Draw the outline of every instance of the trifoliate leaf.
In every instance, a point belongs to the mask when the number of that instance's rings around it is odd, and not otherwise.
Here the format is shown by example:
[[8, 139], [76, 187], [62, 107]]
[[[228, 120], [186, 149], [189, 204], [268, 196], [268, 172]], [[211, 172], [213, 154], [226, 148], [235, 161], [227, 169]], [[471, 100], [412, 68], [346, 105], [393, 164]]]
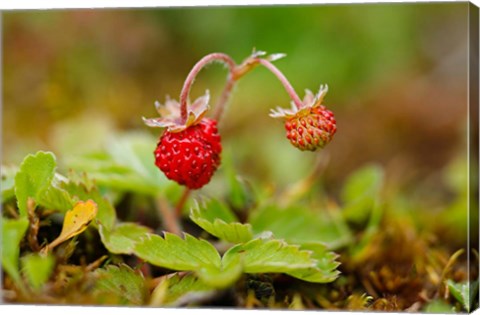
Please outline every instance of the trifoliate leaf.
[[45, 251], [47, 252], [51, 249], [63, 242], [81, 233], [86, 229], [88, 225], [95, 217], [97, 213], [97, 205], [93, 201], [89, 200], [85, 202], [79, 202], [75, 205], [73, 209], [68, 211], [65, 215], [61, 233], [56, 239], [46, 246]]
[[352, 238], [349, 230], [342, 218], [334, 212], [320, 211], [315, 211], [302, 206], [294, 205], [284, 208], [280, 208], [274, 205], [267, 205], [256, 210], [251, 216], [250, 220], [254, 233], [261, 233], [264, 231], [271, 231], [277, 237], [285, 240], [290, 243], [296, 244], [315, 243], [323, 243], [330, 249], [338, 248], [350, 242]]
[[171, 233], [165, 232], [163, 237], [149, 233], [136, 243], [134, 249], [134, 253], [141, 258], [154, 265], [174, 270], [195, 271], [204, 268], [215, 268], [220, 269], [221, 265], [221, 258], [215, 247], [208, 242], [204, 240], [197, 239], [189, 234], [185, 234], [183, 238]]
[[21, 258], [22, 265], [22, 269], [23, 273], [27, 279], [33, 289], [38, 290], [47, 282], [53, 270], [55, 260], [53, 256], [49, 255], [30, 254]]
[[235, 243], [247, 242], [253, 238], [252, 228], [250, 224], [242, 224], [238, 222], [234, 222], [235, 218], [234, 214], [230, 210], [227, 206], [216, 200], [213, 199], [206, 202], [202, 205], [198, 205], [191, 210], [190, 218], [207, 232], [219, 238], [228, 242]]
[[18, 265], [20, 249], [20, 243], [24, 236], [29, 224], [28, 219], [24, 218], [16, 219], [17, 220], [2, 218], [2, 264], [6, 273], [10, 275], [10, 276], [16, 283], [20, 283], [20, 277]]
[[383, 181], [383, 171], [381, 167], [374, 165], [368, 165], [354, 172], [347, 180], [342, 191], [342, 199], [344, 203], [343, 214], [346, 219], [356, 223], [361, 223], [366, 220], [379, 196]]
[[67, 193], [58, 187], [58, 180], [54, 180], [56, 164], [55, 157], [52, 153], [39, 151], [34, 155], [28, 155], [21, 164], [20, 168], [15, 177], [15, 191], [18, 206], [21, 217], [27, 217], [27, 201], [29, 197], [33, 198], [37, 203], [51, 209], [65, 211], [69, 209], [73, 206], [73, 202]]
[[456, 283], [449, 279], [447, 281], [448, 288], [450, 292], [468, 313], [471, 308], [471, 303], [473, 302], [474, 298], [478, 291], [478, 283], [479, 282], [475, 281], [471, 283], [470, 282]]
[[131, 254], [133, 251], [136, 242], [140, 240], [144, 236], [152, 230], [144, 226], [139, 225], [135, 223], [121, 223], [110, 229], [102, 224], [99, 225], [99, 231], [101, 238], [102, 242], [109, 251], [109, 252], [117, 254]]
[[105, 268], [96, 269], [94, 273], [98, 278], [95, 284], [94, 290], [95, 294], [101, 297], [103, 294], [112, 295], [116, 298], [109, 297], [109, 301], [115, 304], [124, 304], [143, 305], [144, 302], [147, 295], [147, 289], [145, 285], [145, 281], [141, 273], [133, 270], [127, 265], [123, 264], [119, 266], [110, 265]]
[[[152, 300], [154, 299], [157, 301], [152, 301], [151, 306], [176, 306], [187, 305], [191, 301], [195, 302], [195, 300], [204, 296], [208, 296], [215, 291], [215, 288], [208, 285], [192, 273], [188, 273], [181, 275], [179, 273], [175, 273], [166, 276], [157, 286], [152, 295]], [[160, 297], [160, 290], [163, 291]]]
[[311, 252], [300, 250], [299, 246], [294, 245], [290, 245], [281, 240], [273, 239], [269, 240], [263, 239], [255, 239], [246, 243], [237, 245], [229, 249], [225, 254], [222, 260], [223, 265], [227, 265], [239, 256], [244, 272], [249, 273], [287, 273], [299, 269], [315, 267], [316, 261], [311, 256]]

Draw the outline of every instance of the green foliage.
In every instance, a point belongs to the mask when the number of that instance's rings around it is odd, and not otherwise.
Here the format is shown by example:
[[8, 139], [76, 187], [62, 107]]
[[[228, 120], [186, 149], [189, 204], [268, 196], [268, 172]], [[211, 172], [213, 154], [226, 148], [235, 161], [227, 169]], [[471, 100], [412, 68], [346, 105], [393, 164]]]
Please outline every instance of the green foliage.
[[198, 239], [186, 233], [183, 239], [171, 233], [164, 233], [164, 238], [157, 235], [149, 234], [141, 240], [135, 245], [134, 252], [137, 256], [154, 265], [174, 270], [193, 271], [206, 283], [214, 287], [225, 287], [232, 284], [240, 276], [241, 268], [237, 261], [231, 264], [222, 264], [221, 258], [215, 247], [205, 240]]
[[174, 185], [155, 167], [152, 145], [157, 140], [148, 134], [144, 133], [130, 133], [132, 134], [118, 135], [108, 139], [106, 146], [106, 150], [78, 156], [69, 160], [69, 167], [78, 171], [86, 171], [91, 178], [95, 179], [99, 186], [111, 188], [123, 191], [128, 191], [155, 196], [167, 189], [169, 186]]
[[331, 249], [338, 248], [347, 244], [351, 241], [351, 235], [348, 228], [339, 214], [334, 212], [319, 211], [315, 211], [299, 205], [292, 205], [285, 208], [281, 208], [273, 203], [262, 207], [253, 212], [249, 221], [255, 233], [260, 233], [264, 231], [272, 231], [276, 237], [284, 239], [289, 242], [297, 244], [314, 243], [321, 243], [326, 245]]
[[20, 281], [20, 275], [18, 265], [20, 250], [20, 243], [28, 227], [28, 220], [25, 218], [21, 218], [16, 220], [3, 218], [2, 223], [2, 246], [1, 248], [2, 264], [5, 271], [18, 284]]
[[475, 299], [474, 298], [478, 293], [478, 281], [469, 282], [469, 281], [462, 283], [456, 283], [449, 279], [448, 279], [446, 283], [450, 292], [455, 298], [462, 306], [467, 312], [470, 312], [473, 303]]
[[133, 223], [120, 223], [110, 229], [102, 224], [99, 225], [99, 230], [102, 242], [109, 251], [110, 252], [116, 254], [131, 254], [135, 245], [135, 241], [146, 235], [150, 230], [149, 228]]
[[318, 244], [305, 244], [300, 247], [301, 250], [308, 250], [312, 252], [312, 256], [311, 257], [317, 261], [315, 266], [290, 272], [289, 274], [294, 277], [305, 281], [319, 283], [326, 283], [334, 281], [340, 273], [336, 268], [341, 264], [335, 260], [338, 257], [335, 253], [327, 251], [327, 249], [324, 245]]
[[270, 239], [263, 239], [255, 239], [243, 244], [239, 244], [229, 249], [224, 255], [223, 262], [229, 262], [239, 256], [245, 273], [251, 273], [287, 273], [299, 269], [312, 267], [315, 265], [315, 261], [311, 259], [310, 253], [306, 251], [301, 251], [298, 246], [288, 244], [282, 240]]
[[434, 300], [430, 302], [424, 307], [424, 312], [429, 313], [445, 314], [450, 313], [456, 313], [454, 307], [453, 307], [442, 300]]
[[[298, 245], [291, 245], [284, 241], [277, 239], [253, 238], [250, 224], [234, 223], [235, 216], [224, 204], [215, 200], [210, 200], [192, 210], [191, 219], [208, 232], [226, 241], [237, 244], [227, 250], [222, 259], [213, 246], [209, 243], [195, 238], [186, 234], [185, 239], [166, 233], [164, 238], [153, 235], [139, 243], [135, 248], [135, 254], [156, 265], [176, 270], [183, 270], [196, 271], [197, 275], [206, 283], [216, 287], [225, 287], [236, 281], [242, 272], [249, 273], [286, 273], [297, 278], [312, 282], [331, 282], [337, 277], [338, 273], [335, 268], [339, 265], [335, 261], [336, 255], [327, 251], [326, 247], [315, 243], [308, 245], [304, 245], [305, 250]], [[260, 235], [270, 234], [263, 231]], [[167, 252], [172, 254], [166, 256]]]
[[0, 187], [1, 191], [1, 198], [2, 202], [4, 202], [14, 197], [15, 195], [14, 184], [15, 186], [15, 176], [19, 168], [12, 166], [1, 165], [0, 167], [1, 183]]
[[361, 223], [365, 221], [378, 200], [381, 187], [383, 183], [383, 171], [378, 165], [369, 165], [361, 168], [349, 176], [342, 190], [342, 200], [344, 204], [343, 213], [347, 220], [357, 223]]
[[252, 229], [250, 224], [242, 224], [238, 222], [234, 222], [235, 216], [228, 207], [219, 201], [213, 199], [203, 203], [201, 206], [197, 204], [192, 210], [190, 217], [194, 222], [206, 231], [222, 240], [233, 243], [239, 243], [251, 240], [253, 237]]
[[207, 267], [220, 268], [221, 264], [221, 258], [215, 247], [205, 240], [200, 240], [186, 233], [184, 239], [176, 235], [169, 233], [164, 233], [164, 237], [152, 234], [148, 234], [134, 246], [134, 253], [141, 258], [155, 265], [175, 270], [195, 271]]
[[[175, 273], [170, 275], [161, 283], [156, 287], [159, 288], [165, 287], [160, 298], [160, 305], [169, 306], [177, 306], [181, 305], [192, 296], [197, 296], [200, 294], [205, 295], [210, 293], [215, 290], [193, 274], [189, 273], [182, 275]], [[155, 296], [155, 291], [153, 295]]]
[[141, 273], [132, 269], [128, 265], [122, 264], [118, 266], [109, 265], [105, 268], [97, 269], [94, 273], [98, 279], [95, 283], [94, 291], [96, 295], [102, 296], [103, 294], [112, 295], [117, 299], [112, 299], [116, 302], [127, 305], [142, 305], [146, 299], [147, 293], [147, 289], [144, 278]]
[[52, 153], [39, 151], [34, 155], [28, 155], [21, 164], [20, 168], [15, 177], [15, 192], [21, 217], [27, 217], [27, 204], [28, 198], [33, 198], [37, 203], [50, 209], [65, 211], [71, 209], [74, 203], [66, 191], [58, 187], [61, 180], [57, 177], [55, 177], [56, 161], [55, 157]]
[[248, 188], [245, 182], [236, 172], [233, 165], [233, 158], [231, 150], [225, 149], [222, 155], [222, 168], [225, 173], [228, 186], [228, 200], [231, 205], [234, 209], [245, 209], [249, 207], [253, 202], [253, 198], [252, 193]]
[[55, 258], [51, 255], [30, 254], [25, 256], [21, 258], [22, 266], [22, 270], [31, 287], [35, 290], [39, 290], [48, 280], [53, 271], [53, 269], [55, 262]]

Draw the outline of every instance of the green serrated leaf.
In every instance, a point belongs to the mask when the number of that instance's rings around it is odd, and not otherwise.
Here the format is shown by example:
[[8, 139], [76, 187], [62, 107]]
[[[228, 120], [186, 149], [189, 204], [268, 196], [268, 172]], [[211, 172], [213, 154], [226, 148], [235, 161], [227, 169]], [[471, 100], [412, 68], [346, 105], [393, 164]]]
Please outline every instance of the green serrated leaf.
[[380, 191], [383, 181], [383, 172], [382, 168], [376, 165], [368, 165], [354, 172], [347, 180], [344, 186], [341, 194], [344, 205], [343, 212], [344, 217], [350, 221], [357, 223], [362, 223], [367, 219], [376, 201], [378, 200]]
[[38, 192], [45, 186], [49, 184], [53, 178], [56, 165], [55, 157], [52, 153], [39, 151], [34, 155], [28, 155], [23, 161], [15, 177], [15, 190], [19, 211], [21, 217], [27, 217], [27, 202], [29, 197], [36, 197]]
[[190, 217], [195, 223], [211, 234], [219, 238], [228, 242], [235, 243], [247, 242], [253, 238], [253, 232], [250, 224], [242, 224], [238, 222], [234, 222], [235, 218], [234, 214], [230, 211], [226, 205], [215, 200], [206, 201], [201, 207], [197, 203], [197, 207], [192, 209]]
[[164, 280], [156, 287], [152, 294], [152, 300], [151, 305], [160, 306], [178, 306], [188, 304], [188, 300], [193, 296], [204, 295], [209, 294], [215, 291], [215, 288], [207, 284], [192, 273], [183, 274], [173, 273], [173, 274], [166, 276]]
[[240, 256], [236, 256], [238, 257], [233, 257], [227, 261], [222, 261], [222, 264], [220, 268], [208, 266], [206, 266], [197, 271], [197, 274], [200, 279], [207, 284], [213, 287], [220, 288], [228, 287], [229, 286], [239, 279], [242, 273], [243, 269]]
[[22, 265], [22, 269], [23, 273], [27, 279], [33, 289], [38, 290], [47, 282], [53, 270], [55, 260], [53, 256], [49, 255], [30, 254], [21, 258]]
[[20, 243], [24, 236], [29, 224], [28, 219], [24, 218], [16, 219], [10, 219], [2, 218], [2, 249], [1, 247], [2, 254], [2, 264], [6, 273], [18, 284], [19, 284], [21, 280], [18, 266], [20, 249]]
[[212, 199], [204, 201], [199, 205], [197, 204], [197, 208], [200, 213], [202, 218], [206, 220], [211, 222], [218, 218], [219, 219], [227, 223], [236, 222], [238, 220], [234, 213], [229, 209], [227, 205], [215, 199]]
[[296, 244], [315, 243], [321, 242], [326, 245], [330, 249], [338, 248], [350, 242], [352, 238], [351, 233], [340, 215], [336, 215], [332, 212], [322, 211], [314, 211], [298, 205], [293, 205], [283, 209], [275, 205], [268, 205], [256, 210], [251, 216], [249, 221], [252, 226], [254, 233], [261, 233], [264, 231], [271, 231], [278, 238], [285, 239], [287, 242]]
[[240, 260], [243, 267], [243, 271], [247, 273], [287, 273], [299, 269], [315, 267], [316, 261], [311, 256], [311, 252], [300, 250], [299, 246], [295, 245], [290, 245], [281, 240], [273, 239], [255, 239], [245, 243], [234, 246], [227, 251], [222, 259], [222, 263], [227, 266], [233, 260], [239, 259], [236, 257], [240, 255]]
[[35, 199], [37, 203], [49, 209], [53, 209], [57, 210], [66, 211], [70, 209], [74, 203], [68, 192], [60, 188], [57, 183], [53, 180], [51, 183], [44, 186], [38, 191]]
[[142, 305], [144, 302], [147, 295], [147, 289], [145, 285], [145, 281], [141, 273], [135, 271], [125, 264], [122, 264], [118, 266], [110, 265], [103, 269], [96, 269], [94, 273], [98, 278], [95, 284], [94, 290], [95, 294], [100, 295], [104, 294], [113, 295], [116, 299], [112, 300], [121, 304], [127, 304]]
[[66, 211], [72, 208], [74, 204], [69, 195], [59, 187], [54, 179], [55, 175], [56, 163], [55, 157], [53, 153], [40, 151], [33, 155], [28, 155], [21, 164], [20, 168], [15, 177], [15, 191], [18, 206], [21, 217], [27, 217], [27, 202], [29, 197], [33, 198], [38, 204], [55, 210]]
[[334, 281], [338, 277], [339, 273], [337, 267], [341, 264], [335, 260], [338, 256], [334, 253], [327, 250], [325, 246], [321, 244], [305, 244], [301, 246], [301, 250], [308, 250], [312, 252], [312, 256], [311, 257], [317, 261], [315, 266], [303, 269], [299, 269], [288, 273], [290, 275], [294, 277], [305, 281], [319, 283], [326, 283]]
[[134, 253], [141, 258], [154, 265], [175, 270], [195, 271], [204, 268], [215, 268], [219, 269], [221, 266], [221, 258], [215, 247], [208, 242], [204, 240], [197, 239], [186, 233], [184, 239], [174, 234], [165, 232], [163, 238], [157, 235], [152, 234], [148, 234], [135, 244]]
[[[462, 306], [469, 313], [471, 308], [471, 304], [473, 301], [473, 296], [477, 294], [478, 290], [478, 282], [475, 281], [473, 286], [470, 282], [456, 283], [450, 279], [448, 279], [447, 284], [450, 292], [455, 298]], [[472, 285], [472, 289], [470, 286]]]
[[137, 242], [148, 233], [152, 231], [148, 228], [134, 223], [121, 223], [113, 227], [115, 228], [110, 229], [102, 224], [99, 224], [99, 231], [101, 238], [102, 242], [109, 251], [109, 252], [117, 254], [132, 254], [135, 246], [135, 242]]

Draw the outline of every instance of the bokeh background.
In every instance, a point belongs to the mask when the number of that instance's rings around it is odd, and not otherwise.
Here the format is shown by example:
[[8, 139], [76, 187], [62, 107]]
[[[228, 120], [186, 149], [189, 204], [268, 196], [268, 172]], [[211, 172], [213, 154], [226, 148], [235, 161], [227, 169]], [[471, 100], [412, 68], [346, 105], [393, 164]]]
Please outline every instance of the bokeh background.
[[[319, 84], [328, 83], [329, 91], [324, 103], [335, 113], [338, 130], [333, 141], [321, 153], [328, 162], [322, 172], [321, 183], [334, 196], [347, 175], [355, 169], [367, 163], [378, 163], [385, 168], [388, 183], [434, 205], [449, 200], [448, 185], [442, 178], [443, 169], [450, 166], [454, 160], [467, 161], [467, 3], [414, 4], [375, 4], [127, 9], [59, 10], [7, 12], [3, 14], [3, 164], [19, 164], [25, 155], [40, 150], [52, 150], [59, 157], [81, 154], [101, 148], [107, 136], [123, 131], [138, 131], [158, 137], [160, 130], [146, 128], [140, 117], [155, 117], [154, 100], [164, 101], [166, 94], [177, 99], [184, 79], [196, 61], [210, 52], [225, 52], [240, 63], [254, 48], [272, 53], [286, 53], [287, 57], [276, 62], [302, 98], [304, 89], [318, 90]], [[316, 157], [314, 153], [298, 151], [284, 138], [283, 124], [268, 117], [269, 109], [276, 106], [289, 107], [289, 99], [282, 86], [270, 72], [259, 67], [240, 81], [235, 90], [221, 125], [224, 146], [232, 152], [238, 172], [249, 180], [281, 187], [308, 175]], [[198, 77], [191, 94], [192, 99], [209, 89], [214, 103], [223, 87], [227, 73], [220, 65], [211, 65]], [[460, 176], [466, 179], [466, 167]]]

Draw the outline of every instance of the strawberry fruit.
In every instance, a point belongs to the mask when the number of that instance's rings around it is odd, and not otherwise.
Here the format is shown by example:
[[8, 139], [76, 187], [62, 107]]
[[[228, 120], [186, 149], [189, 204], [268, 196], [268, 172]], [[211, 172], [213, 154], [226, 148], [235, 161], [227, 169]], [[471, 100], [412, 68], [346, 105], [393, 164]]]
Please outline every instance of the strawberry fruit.
[[170, 179], [191, 189], [198, 189], [208, 183], [221, 162], [220, 157], [222, 147], [220, 142], [221, 138], [218, 133], [216, 120], [204, 118], [198, 123], [179, 132], [171, 132], [166, 130], [159, 140], [155, 153], [155, 165]]
[[321, 105], [324, 97], [328, 90], [328, 86], [321, 86], [319, 91], [315, 97], [311, 91], [306, 90], [306, 95], [299, 109], [293, 102], [291, 109], [286, 109], [278, 108], [272, 111], [270, 116], [274, 118], [281, 118], [285, 119], [286, 137], [294, 146], [303, 151], [305, 150], [314, 151], [323, 147], [331, 141], [336, 131], [336, 121], [332, 112], [323, 105]]
[[209, 95], [208, 90], [205, 95], [195, 100], [192, 104], [188, 104], [187, 120], [181, 118], [180, 104], [176, 101], [168, 98], [163, 106], [158, 101], [155, 105], [160, 117], [147, 119], [143, 118], [146, 125], [153, 127], [166, 128], [159, 140], [154, 153], [156, 166], [170, 179], [191, 189], [198, 189], [208, 183], [215, 172], [220, 165], [222, 148], [216, 122], [215, 120], [204, 117], [208, 109]]
[[332, 112], [323, 106], [312, 107], [309, 112], [303, 113], [303, 115], [297, 115], [285, 121], [286, 136], [293, 145], [303, 151], [304, 150], [314, 151], [318, 148], [323, 148], [326, 144], [330, 142], [336, 131], [336, 122]]

